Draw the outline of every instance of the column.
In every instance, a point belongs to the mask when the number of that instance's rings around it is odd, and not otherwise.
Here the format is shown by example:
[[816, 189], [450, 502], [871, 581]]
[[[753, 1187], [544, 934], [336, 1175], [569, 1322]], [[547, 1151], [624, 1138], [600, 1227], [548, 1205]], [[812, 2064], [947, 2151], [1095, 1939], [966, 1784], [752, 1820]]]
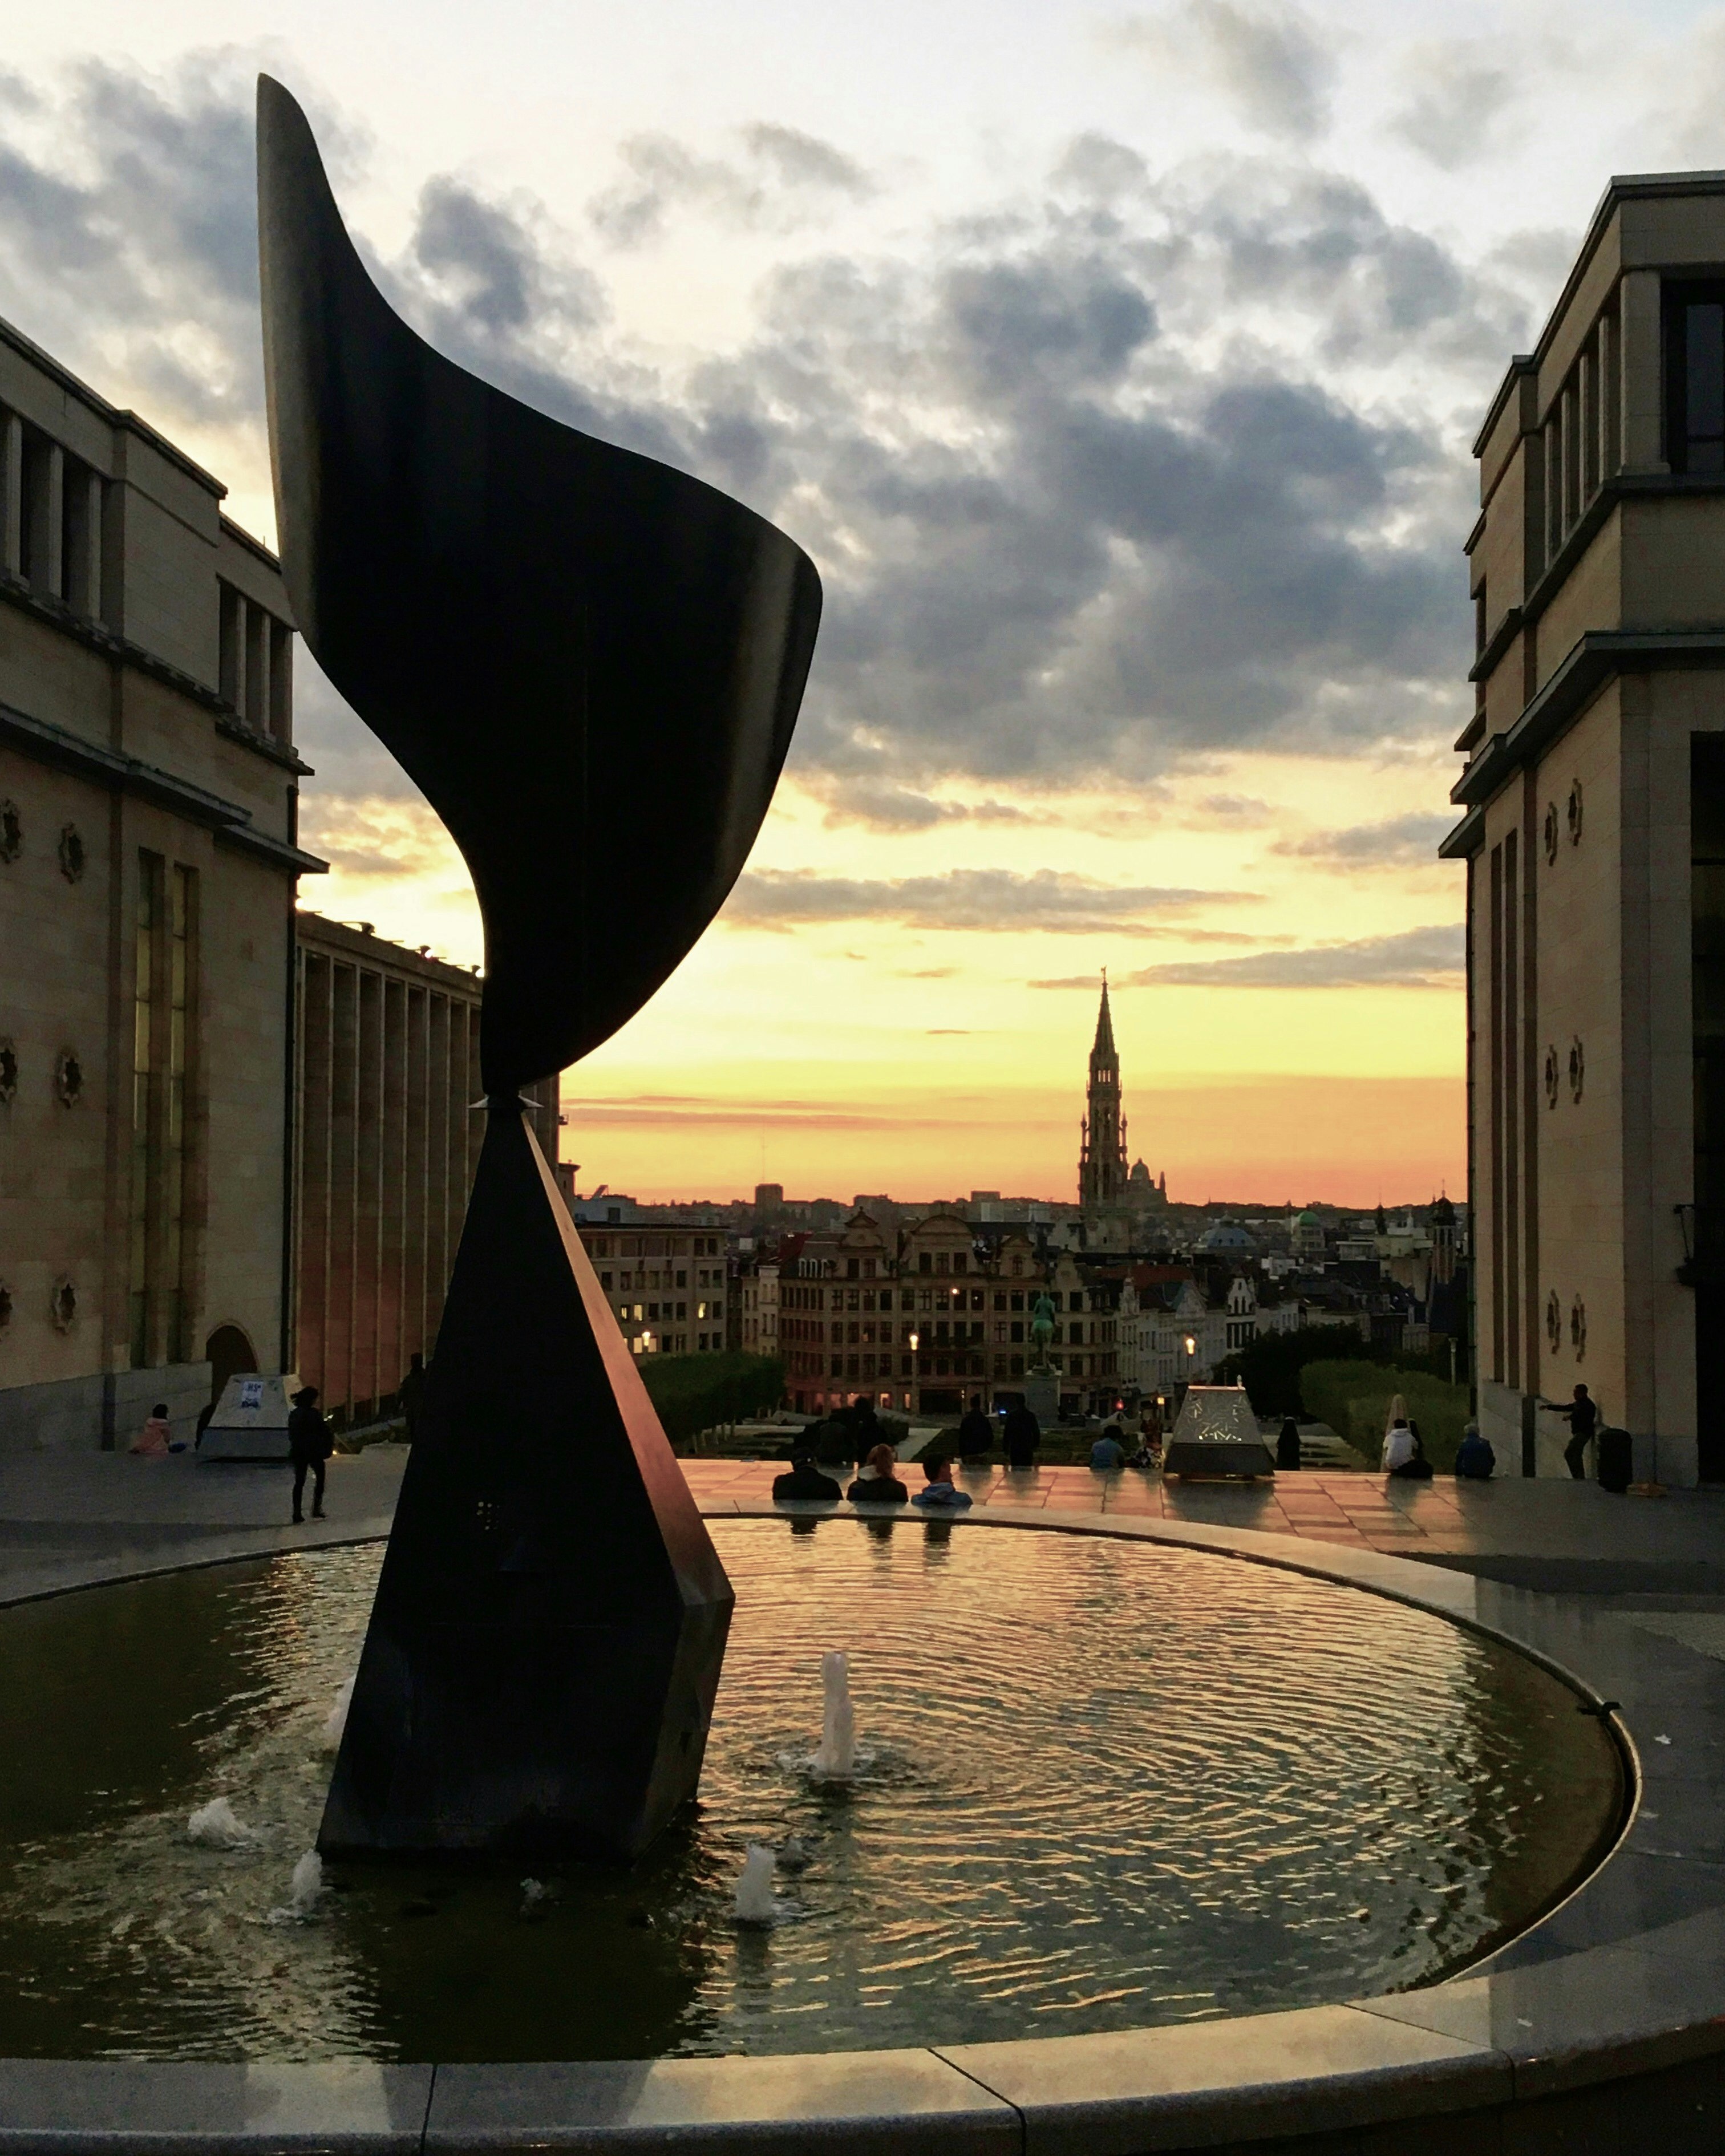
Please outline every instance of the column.
[[1625, 272], [1620, 283], [1620, 436], [1624, 472], [1665, 475], [1670, 468], [1663, 454], [1661, 280], [1657, 271], [1639, 270]]
[[45, 497], [42, 511], [43, 547], [37, 559], [38, 588], [54, 596], [63, 596], [65, 588], [63, 546], [64, 522], [64, 452], [56, 442], [48, 444], [45, 463]]
[[14, 578], [22, 576], [23, 546], [23, 443], [22, 419], [14, 413], [0, 413], [0, 570]]
[[1598, 349], [1596, 397], [1599, 432], [1598, 469], [1602, 481], [1613, 476], [1620, 464], [1621, 385], [1620, 377], [1618, 323], [1615, 316], [1609, 311], [1601, 316], [1597, 331]]

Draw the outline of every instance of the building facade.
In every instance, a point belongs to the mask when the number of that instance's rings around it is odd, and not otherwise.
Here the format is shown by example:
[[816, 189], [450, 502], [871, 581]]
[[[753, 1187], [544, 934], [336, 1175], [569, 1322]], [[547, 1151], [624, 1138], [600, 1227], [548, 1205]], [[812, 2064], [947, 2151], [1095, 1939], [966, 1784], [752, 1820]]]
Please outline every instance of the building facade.
[[726, 1240], [721, 1234], [660, 1224], [634, 1226], [578, 1218], [575, 1223], [624, 1339], [634, 1354], [716, 1354], [726, 1352], [729, 1299]]
[[1114, 1214], [1123, 1208], [1127, 1199], [1129, 1177], [1119, 1065], [1105, 976], [1095, 1037], [1090, 1059], [1086, 1112], [1081, 1124], [1077, 1202], [1086, 1215]]
[[275, 559], [220, 513], [224, 488], [134, 414], [110, 406], [14, 330], [0, 323], [0, 1445], [126, 1443], [157, 1400], [187, 1434], [224, 1368], [280, 1368], [291, 1350], [290, 1048], [296, 878], [322, 865], [296, 844], [297, 786], [307, 769], [293, 748], [291, 620]]
[[1476, 440], [1483, 509], [1467, 547], [1476, 621], [1476, 712], [1457, 744], [1468, 760], [1454, 795], [1466, 813], [1442, 851], [1467, 864], [1473, 1329], [1481, 1424], [1500, 1455], [1532, 1472], [1562, 1472], [1563, 1426], [1540, 1405], [1587, 1383], [1609, 1421], [1634, 1434], [1637, 1473], [1676, 1485], [1725, 1479], [1725, 177], [1702, 174], [1614, 180], [1534, 352], [1514, 359]]
[[[295, 1368], [344, 1428], [388, 1415], [413, 1353], [432, 1353], [484, 1133], [478, 1045], [482, 983], [477, 973], [379, 938], [367, 924], [343, 924], [305, 911], [297, 916], [295, 1100]], [[557, 1085], [553, 1077], [527, 1091], [536, 1106], [535, 1131], [549, 1160], [557, 1156]]]

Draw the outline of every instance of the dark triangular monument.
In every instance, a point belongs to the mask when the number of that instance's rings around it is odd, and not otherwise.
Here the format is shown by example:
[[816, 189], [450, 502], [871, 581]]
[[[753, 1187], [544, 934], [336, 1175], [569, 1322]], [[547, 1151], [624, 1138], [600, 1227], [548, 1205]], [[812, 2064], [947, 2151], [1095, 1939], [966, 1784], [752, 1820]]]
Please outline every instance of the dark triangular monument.
[[303, 111], [267, 77], [259, 90], [259, 233], [266, 379], [282, 565], [300, 632], [338, 690], [391, 750], [448, 825], [470, 869], [486, 928], [480, 1050], [488, 1128], [319, 1840], [325, 1852], [560, 1851], [628, 1861], [696, 1791], [732, 1604], [732, 1590], [526, 1118], [519, 1089], [588, 1054], [637, 1011], [702, 934], [742, 869], [783, 766], [814, 644], [821, 596], [814, 567], [784, 532], [700, 480], [562, 424], [465, 372], [420, 340], [378, 292], [345, 231]]
[[327, 1854], [389, 1851], [562, 1851], [609, 1859], [632, 1859], [696, 1792], [733, 1601], [731, 1587], [521, 1106], [492, 1103], [475, 1190], [361, 1662], [318, 1845]]

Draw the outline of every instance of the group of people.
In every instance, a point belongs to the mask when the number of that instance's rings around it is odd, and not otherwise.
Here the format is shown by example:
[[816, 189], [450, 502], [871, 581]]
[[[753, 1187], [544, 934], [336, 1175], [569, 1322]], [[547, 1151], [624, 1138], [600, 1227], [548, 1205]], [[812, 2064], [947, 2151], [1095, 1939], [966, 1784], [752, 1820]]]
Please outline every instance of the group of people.
[[896, 1474], [899, 1460], [893, 1446], [883, 1441], [872, 1446], [862, 1467], [846, 1490], [823, 1470], [814, 1450], [805, 1442], [793, 1451], [791, 1469], [776, 1478], [772, 1489], [774, 1501], [798, 1500], [836, 1502], [843, 1496], [854, 1504], [864, 1506], [903, 1506], [908, 1502], [927, 1511], [963, 1511], [973, 1504], [972, 1496], [954, 1484], [951, 1455], [932, 1453], [921, 1462], [927, 1485], [913, 1495]]

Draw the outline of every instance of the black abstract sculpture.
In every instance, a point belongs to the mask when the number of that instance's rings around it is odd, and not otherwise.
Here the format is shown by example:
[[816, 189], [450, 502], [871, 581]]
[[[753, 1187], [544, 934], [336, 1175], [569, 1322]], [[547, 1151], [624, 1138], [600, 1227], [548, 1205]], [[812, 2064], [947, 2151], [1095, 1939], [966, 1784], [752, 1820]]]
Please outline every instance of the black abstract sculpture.
[[618, 1029], [680, 963], [724, 900], [759, 829], [787, 752], [819, 625], [819, 581], [807, 556], [770, 523], [694, 478], [555, 422], [465, 372], [426, 346], [388, 307], [345, 233], [304, 113], [280, 85], [259, 78], [258, 126], [263, 319], [280, 554], [299, 629], [335, 685], [395, 755], [448, 825], [471, 871], [486, 929], [481, 1047], [487, 1132], [319, 1839], [324, 1852], [551, 1850], [627, 1860], [644, 1847], [696, 1788], [733, 1595], [530, 1127], [517, 1089], [572, 1062]]

